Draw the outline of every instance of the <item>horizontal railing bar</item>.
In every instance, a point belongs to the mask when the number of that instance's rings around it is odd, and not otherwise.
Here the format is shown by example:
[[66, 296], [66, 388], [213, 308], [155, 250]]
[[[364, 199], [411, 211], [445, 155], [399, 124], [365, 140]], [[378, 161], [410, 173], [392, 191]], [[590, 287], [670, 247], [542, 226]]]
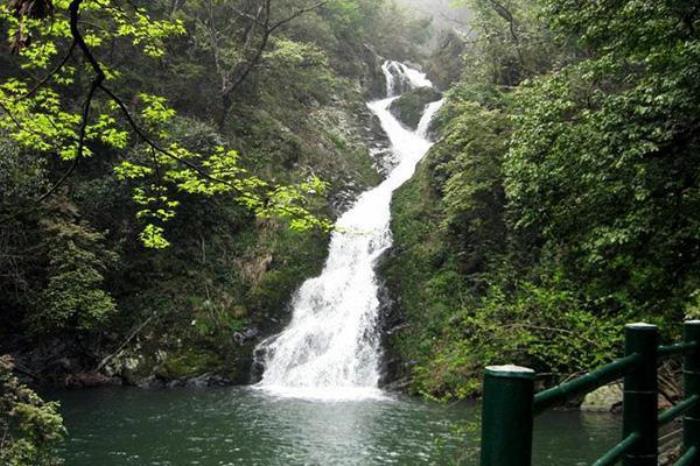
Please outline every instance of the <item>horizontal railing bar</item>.
[[675, 419], [686, 411], [690, 409], [695, 406], [700, 399], [700, 396], [696, 395], [693, 395], [661, 413], [658, 418], [659, 425], [663, 425], [667, 424]]
[[659, 347], [657, 352], [658, 358], [665, 358], [677, 355], [681, 355], [693, 350], [698, 347], [698, 342], [694, 341], [690, 342], [683, 342], [675, 344], [667, 345], [663, 345]]
[[693, 463], [697, 456], [697, 451], [696, 447], [690, 447], [673, 466], [689, 466]]
[[616, 464], [622, 457], [635, 443], [639, 439], [640, 435], [635, 432], [613, 447], [592, 465], [595, 466], [610, 466]]
[[540, 392], [535, 395], [534, 406], [535, 415], [540, 413], [553, 405], [561, 404], [577, 395], [585, 394], [604, 385], [622, 377], [632, 367], [638, 363], [642, 356], [636, 353], [614, 361], [609, 364], [570, 381], [549, 389]]

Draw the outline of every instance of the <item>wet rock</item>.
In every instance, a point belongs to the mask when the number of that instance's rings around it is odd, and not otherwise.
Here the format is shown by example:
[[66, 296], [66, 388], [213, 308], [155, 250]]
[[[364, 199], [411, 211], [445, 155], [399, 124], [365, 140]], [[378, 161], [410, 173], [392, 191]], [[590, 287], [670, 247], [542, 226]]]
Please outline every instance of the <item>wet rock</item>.
[[254, 327], [250, 327], [241, 332], [236, 332], [232, 335], [234, 340], [238, 345], [242, 346], [250, 342], [255, 340], [259, 337], [260, 333], [258, 329]]
[[107, 375], [95, 372], [82, 372], [80, 373], [72, 374], [65, 377], [64, 382], [64, 386], [68, 388], [92, 388], [110, 385], [121, 385], [121, 379], [107, 376]]
[[135, 384], [138, 388], [147, 389], [157, 389], [167, 387], [164, 381], [154, 375], [151, 375], [147, 377], [139, 380]]
[[[599, 388], [586, 395], [583, 402], [580, 407], [581, 411], [596, 412], [606, 412], [621, 413], [623, 400], [623, 387], [622, 383], [617, 382]], [[661, 411], [669, 408], [673, 405], [664, 397], [660, 395], [658, 398], [658, 409]]]
[[385, 383], [382, 387], [385, 390], [397, 392], [406, 392], [410, 386], [411, 382], [410, 377], [402, 377], [402, 378]]
[[401, 97], [392, 102], [390, 109], [391, 113], [403, 124], [412, 130], [416, 130], [427, 105], [432, 102], [439, 100], [442, 96], [441, 92], [429, 87], [422, 87], [404, 93]]
[[384, 59], [378, 55], [376, 51], [371, 45], [365, 44], [363, 48], [363, 58], [365, 69], [361, 81], [362, 86], [368, 98], [373, 99], [378, 99], [385, 96], [386, 88], [386, 78], [381, 68]]
[[599, 388], [596, 390], [586, 395], [580, 408], [582, 411], [597, 412], [613, 412], [621, 406], [623, 397], [623, 391], [621, 383], [613, 383]]

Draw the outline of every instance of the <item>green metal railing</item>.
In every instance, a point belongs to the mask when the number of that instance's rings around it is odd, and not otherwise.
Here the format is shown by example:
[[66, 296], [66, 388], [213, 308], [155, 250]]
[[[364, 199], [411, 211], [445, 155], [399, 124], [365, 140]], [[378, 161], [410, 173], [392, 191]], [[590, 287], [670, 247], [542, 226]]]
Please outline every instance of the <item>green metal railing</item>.
[[[531, 466], [533, 426], [535, 417], [547, 409], [581, 396], [618, 379], [624, 378], [623, 411], [623, 432], [621, 441], [597, 460], [592, 466], [610, 466], [621, 462], [625, 466], [658, 466], [658, 432], [660, 427], [683, 415], [683, 454], [674, 466], [700, 466], [700, 321], [689, 321], [684, 324], [684, 341], [673, 345], [659, 346], [659, 332], [656, 326], [642, 323], [625, 325], [625, 353], [624, 357], [578, 378], [535, 394], [535, 372], [528, 368], [513, 366], [492, 366], [485, 369], [482, 424], [481, 466]], [[685, 399], [666, 411], [658, 413], [658, 389], [657, 366], [659, 360], [683, 355]]]

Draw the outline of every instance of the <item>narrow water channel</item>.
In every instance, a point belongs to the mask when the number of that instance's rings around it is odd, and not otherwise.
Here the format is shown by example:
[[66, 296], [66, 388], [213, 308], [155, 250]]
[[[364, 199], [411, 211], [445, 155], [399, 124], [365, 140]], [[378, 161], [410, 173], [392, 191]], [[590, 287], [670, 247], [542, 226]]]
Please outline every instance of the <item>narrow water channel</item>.
[[[50, 393], [49, 398], [61, 400], [69, 435], [63, 451], [67, 466], [90, 466], [145, 465], [162, 466], [194, 465], [209, 466], [240, 465], [442, 465], [459, 464], [473, 466], [477, 465], [478, 427], [478, 406], [466, 403], [443, 405], [407, 399], [364, 400], [339, 402], [324, 402], [274, 397], [260, 391], [241, 388], [194, 390], [180, 389], [161, 391], [117, 388]], [[566, 466], [587, 465], [619, 439], [621, 419], [613, 415], [572, 412], [553, 412], [538, 419], [536, 425], [534, 460], [535, 466]]]

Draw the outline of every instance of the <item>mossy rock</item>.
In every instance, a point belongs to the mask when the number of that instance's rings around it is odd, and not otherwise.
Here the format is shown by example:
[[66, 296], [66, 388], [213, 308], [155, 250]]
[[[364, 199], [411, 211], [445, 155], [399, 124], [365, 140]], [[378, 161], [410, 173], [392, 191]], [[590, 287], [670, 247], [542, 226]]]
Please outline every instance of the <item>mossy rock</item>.
[[430, 87], [421, 87], [407, 92], [393, 102], [390, 107], [391, 113], [404, 125], [412, 130], [416, 130], [427, 105], [432, 102], [439, 100], [442, 96], [440, 92]]
[[198, 376], [210, 372], [215, 372], [220, 371], [224, 363], [220, 356], [212, 352], [199, 349], [194, 349], [188, 348], [168, 356], [164, 363], [159, 375], [167, 379], [178, 379]]

